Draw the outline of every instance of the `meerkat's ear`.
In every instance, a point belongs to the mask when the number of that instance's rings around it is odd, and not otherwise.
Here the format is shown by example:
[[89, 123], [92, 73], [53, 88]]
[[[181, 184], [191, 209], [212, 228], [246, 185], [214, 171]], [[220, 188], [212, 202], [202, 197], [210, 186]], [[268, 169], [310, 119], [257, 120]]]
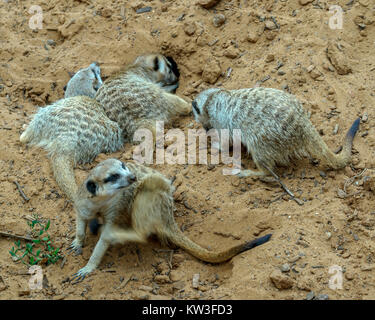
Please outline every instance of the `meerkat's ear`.
[[198, 114], [200, 114], [200, 111], [197, 105], [197, 103], [194, 99], [192, 102], [192, 106], [197, 113]]
[[168, 56], [165, 58], [170, 62], [171, 66], [171, 68], [176, 77], [179, 78], [180, 74], [176, 61], [172, 58], [172, 57]]
[[159, 68], [159, 58], [156, 56], [154, 59], [153, 63], [154, 63], [153, 69], [155, 70], [153, 71], [157, 71]]

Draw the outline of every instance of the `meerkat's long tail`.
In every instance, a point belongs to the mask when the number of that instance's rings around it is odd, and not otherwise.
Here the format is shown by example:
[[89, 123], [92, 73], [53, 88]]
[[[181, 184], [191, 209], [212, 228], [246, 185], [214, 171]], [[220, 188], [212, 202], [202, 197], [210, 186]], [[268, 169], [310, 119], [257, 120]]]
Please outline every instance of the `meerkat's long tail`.
[[57, 184], [68, 197], [70, 200], [74, 200], [74, 198], [77, 192], [78, 188], [75, 177], [72, 157], [69, 155], [64, 155], [60, 154], [51, 157], [51, 162], [53, 171]]
[[180, 230], [173, 217], [173, 199], [172, 195], [173, 189], [170, 182], [161, 175], [153, 174], [144, 179], [138, 188], [133, 207], [133, 215], [139, 219], [133, 219], [135, 229], [141, 234], [148, 235], [151, 229], [157, 234], [160, 240], [172, 243], [180, 247], [199, 259], [207, 262], [216, 263], [224, 262], [238, 254], [253, 248], [266, 242], [271, 238], [271, 234], [241, 244], [226, 250], [218, 252], [208, 250], [202, 247], [191, 240]]
[[332, 169], [339, 169], [343, 168], [348, 165], [351, 159], [353, 141], [356, 134], [359, 128], [360, 118], [357, 118], [354, 122], [344, 138], [342, 151], [338, 154], [336, 154], [329, 149], [316, 130], [312, 130], [314, 133], [308, 144], [308, 150], [311, 155], [317, 159], [322, 161], [322, 165], [326, 166]]
[[175, 226], [166, 231], [165, 237], [170, 241], [176, 245], [182, 248], [188, 252], [195, 257], [206, 262], [215, 263], [219, 263], [224, 262], [239, 254], [269, 241], [272, 235], [268, 234], [262, 237], [241, 244], [233, 247], [226, 250], [217, 252], [208, 250], [200, 246], [194, 242], [184, 235], [177, 225]]

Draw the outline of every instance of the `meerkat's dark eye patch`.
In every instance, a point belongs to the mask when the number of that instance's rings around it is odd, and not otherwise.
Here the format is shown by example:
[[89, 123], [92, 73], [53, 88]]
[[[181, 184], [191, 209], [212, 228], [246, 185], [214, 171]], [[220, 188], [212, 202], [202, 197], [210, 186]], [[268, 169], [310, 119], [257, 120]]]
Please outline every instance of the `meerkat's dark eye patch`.
[[117, 181], [120, 177], [120, 175], [118, 174], [113, 174], [111, 175], [103, 181], [105, 182], [103, 183], [113, 182]]
[[67, 88], [67, 86], [66, 84], [63, 88], [64, 93], [65, 92]]
[[180, 74], [177, 64], [173, 58], [169, 56], [167, 57], [166, 58], [170, 64], [170, 67], [173, 72], [178, 79], [180, 75]]
[[198, 114], [200, 114], [200, 111], [197, 105], [197, 102], [196, 101], [192, 101], [192, 106], [197, 113]]
[[159, 68], [159, 61], [158, 57], [155, 57], [154, 62], [154, 68], [153, 66], [154, 71], [157, 71]]
[[124, 162], [122, 162], [122, 169], [126, 170], [127, 169]]
[[89, 180], [86, 184], [86, 187], [89, 192], [95, 196], [96, 195], [97, 185], [94, 183], [96, 182], [94, 182], [90, 180], [90, 182]]

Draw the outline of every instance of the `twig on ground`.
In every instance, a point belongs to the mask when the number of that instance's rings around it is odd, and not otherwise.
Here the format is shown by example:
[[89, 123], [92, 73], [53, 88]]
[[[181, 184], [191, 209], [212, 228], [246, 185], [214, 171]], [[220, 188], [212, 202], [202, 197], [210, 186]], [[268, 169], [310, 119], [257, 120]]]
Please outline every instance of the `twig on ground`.
[[23, 191], [21, 187], [17, 181], [14, 181], [15, 185], [16, 185], [19, 192], [23, 199], [27, 202], [31, 199], [27, 197]]
[[28, 241], [32, 241], [33, 239], [28, 237], [12, 234], [5, 232], [0, 231], [0, 236], [6, 237], [17, 238], [15, 239], [20, 239]]

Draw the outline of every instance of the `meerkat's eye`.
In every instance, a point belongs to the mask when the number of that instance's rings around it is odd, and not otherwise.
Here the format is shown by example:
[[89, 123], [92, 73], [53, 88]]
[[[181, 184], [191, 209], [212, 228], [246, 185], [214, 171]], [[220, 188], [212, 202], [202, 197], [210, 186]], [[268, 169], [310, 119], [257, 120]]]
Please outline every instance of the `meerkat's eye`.
[[200, 114], [200, 111], [197, 105], [197, 102], [196, 101], [192, 101], [192, 106], [197, 113], [198, 114]]
[[120, 175], [118, 174], [113, 174], [111, 175], [103, 181], [105, 182], [103, 183], [113, 182], [117, 181], [120, 177]]
[[122, 169], [126, 170], [126, 167], [124, 162], [122, 162]]
[[155, 57], [154, 62], [154, 71], [157, 71], [159, 68], [159, 61], [158, 57]]
[[86, 184], [87, 189], [91, 194], [95, 195], [96, 193], [97, 186], [96, 186], [95, 182], [94, 182], [90, 180], [90, 182], [89, 180]]

